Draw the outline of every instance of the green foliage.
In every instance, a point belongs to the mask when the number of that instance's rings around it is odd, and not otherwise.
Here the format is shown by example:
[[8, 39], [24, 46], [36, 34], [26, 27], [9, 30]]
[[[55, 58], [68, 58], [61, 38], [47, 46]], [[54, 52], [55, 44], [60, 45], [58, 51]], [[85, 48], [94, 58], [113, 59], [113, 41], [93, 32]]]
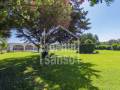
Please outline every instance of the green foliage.
[[[70, 5], [69, 4], [65, 5], [64, 2], [64, 0], [46, 0], [40, 0], [40, 4], [37, 3], [37, 7], [36, 4], [34, 6], [26, 5], [22, 5], [26, 3], [20, 0], [21, 3], [15, 5], [14, 8], [10, 8], [12, 12], [12, 15], [10, 15], [9, 19], [13, 21], [10, 22], [15, 22], [10, 26], [16, 28], [17, 32], [17, 37], [20, 38], [24, 39], [27, 43], [28, 42], [35, 44], [38, 48], [39, 47], [41, 42], [43, 45], [44, 39], [44, 37], [43, 33], [46, 32], [47, 36], [46, 40], [45, 41], [48, 43], [51, 41], [47, 40], [53, 38], [50, 33], [50, 36], [49, 34], [51, 29], [55, 28], [60, 25], [64, 25], [62, 26], [67, 27], [66, 23], [67, 24], [68, 24], [71, 18], [71, 13], [72, 9]], [[56, 40], [57, 39], [53, 40], [56, 41]], [[55, 36], [54, 34], [53, 36]], [[57, 34], [56, 36], [58, 36]]]
[[93, 6], [100, 3], [107, 2], [105, 3], [109, 6], [114, 0], [88, 0], [90, 1], [90, 5]]
[[117, 43], [113, 44], [112, 45], [112, 49], [115, 50], [120, 50], [120, 44], [115, 44]]
[[[71, 39], [70, 34], [69, 37], [66, 33], [68, 32], [62, 32], [62, 30], [56, 30], [56, 27], [60, 25], [66, 28], [70, 28], [68, 29], [75, 34], [75, 35], [79, 33], [77, 32], [81, 33], [81, 30], [87, 30], [89, 29], [88, 25], [90, 24], [88, 18], [86, 18], [86, 16], [88, 12], [80, 8], [76, 13], [74, 9], [73, 10], [70, 4], [66, 4], [65, 5], [64, 0], [37, 0], [41, 3], [38, 4], [38, 1], [35, 5], [35, 7], [33, 6], [28, 5], [24, 6], [25, 2], [22, 2], [22, 0], [17, 0], [21, 3], [15, 2], [13, 3], [15, 3], [14, 7], [9, 7], [12, 13], [13, 14], [8, 16], [10, 17], [7, 17], [8, 21], [12, 24], [9, 24], [8, 26], [16, 28], [17, 32], [17, 37], [20, 38], [21, 38], [27, 42], [29, 42], [35, 44], [38, 48], [40, 45], [40, 43], [43, 44], [45, 40], [46, 43], [50, 44], [56, 42], [68, 41], [68, 39]], [[77, 23], [79, 26], [78, 25], [79, 30], [78, 31], [75, 27]], [[44, 37], [43, 33], [45, 32], [46, 34], [46, 38], [47, 39], [43, 39]], [[56, 35], [55, 31], [60, 31]], [[52, 30], [53, 28], [54, 30], [54, 31]], [[51, 33], [52, 32], [54, 33]]]
[[[9, 31], [12, 28], [16, 28], [19, 33], [22, 32], [22, 36], [23, 34], [25, 39], [26, 38], [29, 42], [33, 42], [33, 40], [34, 40], [39, 43], [40, 43], [39, 36], [41, 36], [42, 35], [38, 33], [42, 33], [46, 28], [46, 31], [50, 31], [48, 30], [51, 29], [59, 25], [64, 25], [66, 27], [67, 25], [71, 18], [70, 17], [72, 9], [69, 3], [65, 5], [64, 0], [34, 0], [33, 4], [32, 2], [28, 0], [8, 0], [5, 2], [0, 1], [0, 3], [2, 3], [3, 8], [0, 9], [0, 35], [9, 33], [5, 31]], [[24, 31], [26, 31], [21, 29], [25, 29], [28, 30], [29, 34], [31, 35], [32, 32], [32, 39], [31, 36], [25, 34]], [[5, 33], [1, 33], [1, 31], [3, 32]], [[37, 38], [35, 37], [33, 36], [37, 36]], [[19, 36], [21, 36], [20, 34]], [[35, 40], [36, 39], [38, 40]]]
[[118, 48], [118, 44], [113, 44], [112, 46], [113, 50], [117, 50]]
[[82, 53], [93, 53], [95, 49], [95, 44], [91, 41], [93, 40], [88, 40], [90, 39], [86, 40], [84, 44], [80, 44], [80, 48], [79, 52]]
[[80, 48], [79, 52], [82, 53], [93, 53], [95, 49], [95, 47], [99, 40], [97, 35], [94, 35], [90, 33], [85, 34], [81, 35], [80, 40], [81, 45], [80, 43]]
[[108, 44], [104, 45], [97, 45], [96, 48], [98, 50], [120, 50], [120, 44], [116, 43], [111, 44], [113, 45], [106, 45]]
[[[68, 2], [72, 0], [32, 0], [35, 1], [31, 3], [31, 0], [0, 0], [0, 30], [5, 33], [0, 33], [1, 34], [5, 34], [6, 37], [8, 34], [8, 33], [10, 34], [9, 30], [14, 26], [15, 27], [25, 27], [25, 26], [29, 27], [25, 22], [29, 23], [31, 27], [31, 25], [36, 28], [35, 24], [36, 25], [34, 20], [37, 18], [40, 18], [36, 16], [42, 15], [41, 19], [42, 18], [44, 18], [41, 23], [43, 27], [48, 28], [58, 25], [59, 21], [60, 22], [64, 23], [61, 25], [65, 25], [64, 20], [70, 20], [70, 17], [67, 15], [71, 14], [71, 7], [73, 7], [71, 3], [71, 6], [70, 4], [64, 5], [65, 2]], [[101, 2], [105, 1], [108, 5], [115, 0], [88, 0], [88, 1], [92, 6]], [[8, 19], [10, 13], [15, 14], [12, 16], [16, 16], [14, 17], [15, 18], [11, 17], [11, 20], [5, 20], [9, 23], [5, 23], [4, 21], [4, 26], [1, 21], [2, 20]], [[76, 1], [76, 5], [78, 5], [83, 4], [81, 3], [86, 1], [84, 0], [74, 0], [75, 3]], [[85, 25], [80, 24], [84, 29], [90, 28], [88, 27], [83, 26]], [[82, 23], [88, 24], [90, 23], [85, 23], [83, 20]], [[40, 13], [38, 12], [43, 12], [44, 10], [44, 13]], [[89, 20], [87, 19], [86, 19], [87, 21]], [[47, 24], [45, 23], [46, 21], [47, 23]], [[79, 15], [78, 13], [77, 15]], [[8, 31], [6, 31], [7, 29]], [[12, 11], [14, 12], [11, 12]], [[34, 12], [31, 12], [32, 11]], [[15, 15], [16, 14], [18, 15]], [[34, 24], [33, 22], [34, 21]]]
[[76, 7], [74, 7], [74, 9], [72, 13], [71, 14], [71, 21], [69, 26], [69, 30], [74, 33], [78, 32], [76, 33], [81, 34], [82, 32], [90, 29], [90, 23], [91, 25], [90, 20], [87, 16], [88, 12], [89, 11], [85, 11], [84, 8], [79, 8], [79, 9]]
[[92, 40], [88, 39], [85, 41], [85, 44], [92, 44], [94, 42]]
[[101, 50], [120, 50], [120, 39], [116, 39], [115, 41], [115, 39], [111, 39], [111, 40], [104, 42], [100, 42], [100, 45], [97, 46], [96, 49]]
[[10, 37], [10, 28], [9, 30], [10, 24], [11, 22], [7, 19], [8, 13], [6, 10], [0, 10], [0, 37], [2, 37], [6, 38]]
[[97, 35], [93, 35], [92, 33], [89, 33], [81, 35], [80, 40], [81, 44], [84, 44], [87, 39], [88, 41], [88, 39], [92, 41], [93, 43], [98, 44], [99, 43], [99, 39]]
[[2, 38], [0, 38], [0, 52], [3, 53], [2, 51], [6, 49], [7, 49], [7, 43], [6, 39]]
[[106, 42], [111, 45], [117, 43], [115, 44], [120, 44], [120, 39], [114, 40], [116, 39], [113, 39]]
[[112, 49], [111, 45], [97, 45], [96, 48], [98, 50], [111, 50]]

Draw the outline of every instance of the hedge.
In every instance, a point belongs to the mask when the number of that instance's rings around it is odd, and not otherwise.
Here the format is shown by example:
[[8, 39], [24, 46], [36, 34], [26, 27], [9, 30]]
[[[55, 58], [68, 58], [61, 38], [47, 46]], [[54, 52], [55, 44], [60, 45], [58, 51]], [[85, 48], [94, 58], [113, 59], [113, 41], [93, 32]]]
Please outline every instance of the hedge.
[[93, 53], [95, 49], [95, 44], [94, 44], [88, 43], [90, 44], [84, 44], [80, 45], [80, 49], [79, 52], [82, 53]]
[[120, 44], [114, 44], [112, 45], [100, 45], [96, 46], [96, 49], [99, 50], [120, 50]]
[[109, 45], [99, 45], [95, 47], [97, 48], [95, 49], [100, 50], [112, 50], [112, 47]]
[[120, 44], [113, 44], [112, 47], [113, 50], [120, 50]]

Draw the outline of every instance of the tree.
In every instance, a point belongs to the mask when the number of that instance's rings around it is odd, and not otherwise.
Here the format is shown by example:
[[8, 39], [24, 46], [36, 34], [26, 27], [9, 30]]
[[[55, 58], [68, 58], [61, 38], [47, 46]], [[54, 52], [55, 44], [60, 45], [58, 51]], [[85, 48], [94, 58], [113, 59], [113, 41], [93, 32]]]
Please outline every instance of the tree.
[[117, 40], [111, 39], [113, 40], [109, 40], [107, 43], [111, 45], [117, 43], [119, 43], [118, 40]]
[[93, 43], [98, 44], [99, 43], [99, 39], [97, 35], [93, 35], [92, 33], [85, 33], [87, 34], [82, 34], [80, 38], [81, 44], [84, 44], [87, 39], [92, 40]]
[[[106, 2], [107, 5], [109, 5], [115, 0], [90, 0], [90, 5], [94, 6], [95, 5], [101, 3]], [[81, 0], [84, 1], [86, 0]]]
[[92, 24], [88, 21], [90, 21], [90, 19], [86, 17], [88, 13], [88, 11], [85, 11], [84, 8], [82, 8], [75, 6], [73, 9], [73, 11], [71, 15], [71, 19], [72, 19], [69, 26], [69, 30], [70, 30], [76, 35], [80, 36], [80, 34], [86, 30], [90, 29], [89, 25]]
[[94, 36], [96, 40], [96, 44], [100, 44], [99, 37], [96, 35]]
[[120, 39], [112, 39], [104, 42], [100, 42], [100, 44], [106, 45], [119, 44], [120, 44]]
[[[0, 36], [3, 37], [7, 38], [10, 37], [11, 32], [10, 31], [10, 22], [7, 18], [6, 15], [7, 17], [7, 12], [5, 11], [3, 10], [5, 9], [1, 10], [0, 11]], [[3, 19], [3, 17], [4, 17], [4, 18]]]
[[3, 50], [7, 49], [7, 42], [5, 38], [0, 38], [0, 51], [2, 55], [3, 51]]
[[[15, 22], [13, 24], [15, 23], [17, 25], [13, 25], [14, 26], [19, 30], [16, 30], [20, 33], [18, 33], [18, 37], [24, 37], [25, 39], [27, 38], [28, 40], [29, 41], [33, 43], [37, 46], [40, 46], [38, 45], [40, 42], [40, 36], [44, 37], [40, 34], [43, 34], [44, 30], [42, 29], [46, 29], [46, 33], [48, 33], [50, 29], [57, 27], [59, 25], [60, 25], [66, 28], [69, 26], [73, 26], [71, 27], [73, 28], [69, 27], [71, 31], [72, 30], [75, 25], [75, 24], [82, 25], [80, 26], [84, 29], [88, 29], [89, 28], [84, 26], [87, 26], [89, 20], [87, 18], [86, 20], [86, 16], [87, 12], [81, 10], [83, 9], [81, 9], [77, 12], [74, 11], [71, 16], [71, 8], [68, 4], [67, 6], [63, 4], [65, 2], [61, 1], [62, 2], [58, 1], [57, 1], [53, 3], [48, 3], [47, 0], [46, 1], [42, 2], [46, 4], [45, 6], [42, 4], [41, 4], [37, 10], [30, 10], [27, 8], [23, 8], [21, 9], [22, 5], [20, 8], [17, 6], [17, 10], [15, 9], [11, 9], [12, 13], [13, 14], [9, 16], [10, 18], [10, 20], [16, 20], [11, 22]], [[28, 32], [35, 35], [32, 36], [32, 40], [31, 41], [31, 37], [28, 37], [29, 36], [24, 33]], [[72, 16], [71, 25], [69, 25], [69, 22]], [[40, 8], [44, 7], [44, 10]], [[36, 12], [34, 15], [33, 12]], [[33, 38], [37, 38], [37, 40], [35, 39]], [[78, 23], [76, 22], [81, 21]], [[65, 12], [62, 11], [65, 10]], [[77, 18], [74, 17], [78, 16], [77, 17]], [[80, 19], [84, 18], [83, 19], [83, 20]], [[39, 21], [39, 22], [37, 21], [38, 19]], [[29, 18], [24, 18], [27, 17]], [[79, 24], [82, 23], [84, 24]], [[12, 26], [12, 24], [10, 25]], [[57, 14], [54, 14], [55, 13]], [[22, 14], [24, 15], [21, 15]], [[84, 19], [85, 18], [85, 21]], [[78, 19], [80, 20], [77, 20]], [[79, 31], [80, 33], [80, 30]], [[38, 37], [35, 37], [36, 36]]]
[[[0, 5], [0, 11], [1, 9], [0, 15], [0, 19], [3, 21], [7, 19], [10, 22], [8, 23], [7, 24], [8, 28], [3, 30], [11, 29], [12, 28], [16, 28], [18, 33], [18, 37], [22, 37], [27, 41], [31, 42], [37, 46], [39, 49], [41, 43], [43, 47], [44, 45], [44, 49], [45, 49], [48, 43], [52, 43], [59, 40], [57, 39], [60, 38], [59, 42], [60, 41], [62, 41], [61, 37], [60, 36], [63, 35], [62, 38], [64, 37], [66, 40], [70, 39], [72, 38], [68, 35], [64, 34], [64, 32], [62, 32], [62, 29], [64, 29], [68, 28], [75, 33], [77, 31], [74, 31], [76, 27], [74, 26], [77, 26], [77, 30], [79, 26], [86, 30], [89, 28], [85, 26], [89, 24], [87, 18], [85, 21], [80, 21], [81, 20], [79, 18], [79, 13], [73, 12], [71, 11], [75, 9], [73, 8], [75, 7], [79, 7], [84, 0], [33, 0], [29, 3], [25, 1], [27, 0], [6, 0], [6, 2], [4, 2], [0, 1], [5, 4]], [[101, 1], [102, 0], [90, 0], [88, 1], [92, 4], [90, 5], [94, 5]], [[61, 29], [61, 33], [55, 34], [55, 31], [59, 30], [57, 29]], [[107, 2], [111, 2], [113, 0], [104, 0]], [[71, 24], [75, 25], [71, 27], [68, 26]], [[72, 12], [72, 21], [71, 18], [70, 16]], [[53, 36], [53, 35], [57, 35], [60, 37], [54, 36]], [[79, 28], [79, 33], [81, 32]], [[76, 9], [78, 9], [78, 8], [74, 8]], [[52, 35], [52, 37], [50, 37], [51, 35]], [[79, 19], [79, 20], [76, 20], [77, 19]], [[80, 23], [77, 22], [79, 21]], [[50, 33], [52, 32], [53, 34]], [[76, 17], [77, 15], [77, 18]]]
[[[65, 3], [64, 0], [48, 0], [50, 1], [46, 0], [39, 2], [41, 3], [33, 4], [32, 2], [32, 7], [30, 3], [30, 5], [26, 5], [25, 6], [26, 2], [22, 2], [21, 0], [17, 0], [20, 1], [13, 4], [15, 4], [13, 8], [13, 6], [9, 7], [8, 14], [6, 16], [6, 20], [7, 18], [9, 22], [10, 21], [13, 23], [8, 23], [10, 26], [10, 28], [16, 28], [18, 35], [17, 33], [17, 37], [23, 38], [26, 42], [28, 42], [32, 43], [38, 47], [38, 51], [41, 45], [43, 46], [43, 54], [47, 53], [46, 49], [48, 44], [53, 43], [57, 41], [61, 41], [64, 40], [60, 38], [60, 34], [65, 38], [63, 39], [68, 38], [64, 33], [61, 29], [65, 29], [68, 28], [69, 24], [71, 18], [70, 17], [72, 9], [70, 5], [70, 4]], [[57, 35], [59, 31], [58, 29], [60, 29], [61, 31], [59, 34], [59, 35]], [[57, 32], [57, 33], [55, 32], [56, 30]], [[55, 37], [54, 35], [55, 33]], [[58, 39], [59, 38], [61, 39]]]
[[[10, 31], [8, 31], [8, 30], [12, 29], [7, 27], [11, 25], [8, 24], [11, 24], [11, 20], [9, 21], [8, 19], [7, 24], [6, 24], [5, 20], [4, 22], [4, 26], [2, 21], [4, 20], [7, 19], [8, 14], [12, 13], [11, 12], [11, 9], [14, 8], [18, 8], [18, 6], [21, 7], [21, 5], [25, 7], [23, 8], [28, 8], [29, 10], [31, 6], [32, 7], [34, 8], [32, 9], [36, 9], [33, 7], [35, 3], [33, 2], [37, 3], [36, 6], [38, 8], [42, 1], [43, 2], [43, 0], [35, 0], [32, 2], [34, 0], [29, 0], [30, 1], [24, 0], [0, 0], [0, 32], [2, 32], [1, 35], [2, 33], [8, 36], [10, 36]], [[88, 1], [86, 0], [64, 0], [65, 3], [69, 3], [70, 2], [72, 6], [76, 6], [81, 5], [83, 2]], [[106, 5], [110, 5], [114, 0], [88, 0], [89, 1], [90, 5], [93, 5], [104, 2], [104, 1], [108, 4]], [[34, 3], [31, 5], [29, 7], [28, 4], [24, 2], [29, 2], [30, 3]], [[46, 1], [49, 3], [53, 1], [54, 0], [50, 0], [48, 1], [49, 0], [44, 0], [45, 1]]]
[[[47, 1], [42, 1], [38, 8], [34, 10], [31, 10], [27, 8], [18, 8], [13, 11], [13, 15], [10, 16], [14, 18], [16, 19], [14, 19], [16, 24], [13, 26], [17, 26], [16, 27], [18, 33], [17, 36], [24, 39], [26, 42], [30, 42], [36, 45], [38, 48], [39, 49], [41, 44], [43, 45], [41, 46], [46, 46], [46, 44], [53, 43], [56, 41], [51, 39], [55, 38], [57, 37], [52, 37], [51, 33], [54, 29], [55, 31], [59, 25], [60, 25], [67, 28], [67, 27], [69, 23], [70, 18], [71, 8], [69, 5], [64, 5], [64, 0], [52, 2], [51, 3], [46, 0]], [[50, 0], [52, 1], [54, 0]]]

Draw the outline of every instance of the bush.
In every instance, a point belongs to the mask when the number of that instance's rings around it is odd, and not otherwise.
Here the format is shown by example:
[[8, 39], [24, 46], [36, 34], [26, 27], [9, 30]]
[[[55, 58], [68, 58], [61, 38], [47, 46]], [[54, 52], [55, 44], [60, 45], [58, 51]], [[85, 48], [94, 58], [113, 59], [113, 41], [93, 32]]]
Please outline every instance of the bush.
[[95, 54], [99, 54], [99, 51], [95, 51]]
[[95, 49], [100, 50], [111, 50], [112, 49], [110, 45], [100, 45], [95, 47], [97, 48]]
[[93, 53], [95, 49], [95, 44], [82, 44], [84, 45], [80, 45], [80, 51], [79, 49], [80, 53]]
[[102, 45], [96, 46], [96, 49], [99, 50], [120, 50], [120, 44], [116, 44], [116, 43], [112, 45]]
[[113, 50], [117, 50], [118, 48], [118, 44], [113, 44], [112, 47]]
[[85, 44], [92, 44], [94, 42], [92, 40], [88, 39], [85, 41]]
[[113, 44], [112, 47], [113, 50], [120, 50], [120, 44]]
[[80, 48], [79, 52], [82, 53], [93, 53], [95, 49], [95, 45], [92, 41], [88, 39], [88, 40], [85, 41], [85, 43], [80, 45]]

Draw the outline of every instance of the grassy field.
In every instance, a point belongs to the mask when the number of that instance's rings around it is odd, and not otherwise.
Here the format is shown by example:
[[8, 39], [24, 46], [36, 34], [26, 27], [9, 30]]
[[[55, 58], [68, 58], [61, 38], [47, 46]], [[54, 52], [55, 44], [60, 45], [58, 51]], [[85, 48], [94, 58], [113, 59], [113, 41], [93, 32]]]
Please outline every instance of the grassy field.
[[[80, 58], [85, 62], [89, 62], [96, 65], [94, 68], [97, 70], [101, 71], [100, 72], [99, 75], [100, 73], [100, 78], [99, 78], [96, 80], [94, 80], [94, 84], [99, 87], [100, 90], [120, 90], [120, 77], [119, 79], [120, 75], [120, 51], [110, 51], [102, 50], [104, 51], [99, 51], [99, 54], [82, 54], [78, 56]], [[71, 52], [72, 53], [67, 53], [67, 52], [63, 54], [62, 52], [57, 53], [64, 56], [67, 55], [74, 57], [76, 56], [77, 58], [76, 54], [74, 54]]]
[[43, 90], [44, 87], [44, 90], [98, 90], [96, 89], [103, 90], [120, 90], [120, 51], [99, 51], [99, 54], [77, 54], [74, 52], [70, 51], [66, 52], [62, 51], [57, 51], [56, 54], [62, 56], [69, 56], [73, 58], [74, 60], [78, 60], [75, 58], [79, 58], [80, 59], [80, 63], [79, 64], [69, 65], [57, 65], [45, 66], [41, 66], [39, 63], [39, 57], [37, 53], [23, 52], [11, 53], [1, 54], [0, 57], [0, 90]]
[[81, 57], [84, 61], [89, 62], [90, 62], [97, 65], [96, 68], [96, 69], [101, 71], [100, 73], [101, 77], [97, 80], [95, 81], [95, 85], [99, 87], [100, 88], [102, 88], [102, 90], [120, 90], [120, 77], [119, 79], [120, 75], [120, 51], [100, 51], [100, 54], [96, 55], [81, 55]]

